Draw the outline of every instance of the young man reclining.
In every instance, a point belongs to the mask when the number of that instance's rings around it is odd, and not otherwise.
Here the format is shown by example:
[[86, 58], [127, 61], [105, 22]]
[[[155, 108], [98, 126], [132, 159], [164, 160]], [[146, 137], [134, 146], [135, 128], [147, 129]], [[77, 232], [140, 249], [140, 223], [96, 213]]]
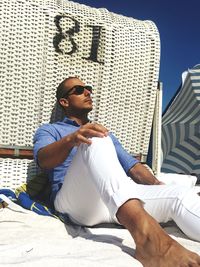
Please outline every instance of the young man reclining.
[[174, 185], [165, 185], [160, 182], [137, 160], [130, 155], [121, 145], [115, 136], [110, 133], [105, 127], [99, 124], [89, 122], [88, 113], [92, 110], [91, 87], [85, 85], [79, 78], [71, 77], [64, 80], [57, 88], [57, 100], [64, 110], [66, 116], [62, 122], [42, 125], [37, 131], [34, 138], [34, 153], [35, 159], [41, 169], [47, 173], [51, 184], [51, 202], [57, 212], [67, 213], [71, 220], [79, 225], [91, 226], [101, 223], [115, 222], [124, 225], [132, 236], [136, 244], [135, 258], [139, 260], [145, 267], [163, 267], [200, 266], [200, 256], [186, 249], [174, 240], [160, 227], [159, 223], [174, 220], [183, 232], [192, 239], [200, 241], [200, 197], [190, 188]]

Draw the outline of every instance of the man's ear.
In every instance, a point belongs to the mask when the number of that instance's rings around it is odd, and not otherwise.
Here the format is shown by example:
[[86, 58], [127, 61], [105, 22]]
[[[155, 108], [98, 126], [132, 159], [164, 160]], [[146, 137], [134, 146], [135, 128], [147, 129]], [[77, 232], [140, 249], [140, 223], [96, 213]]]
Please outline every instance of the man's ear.
[[60, 105], [64, 108], [67, 108], [69, 105], [69, 103], [67, 99], [63, 98], [62, 97], [59, 101]]

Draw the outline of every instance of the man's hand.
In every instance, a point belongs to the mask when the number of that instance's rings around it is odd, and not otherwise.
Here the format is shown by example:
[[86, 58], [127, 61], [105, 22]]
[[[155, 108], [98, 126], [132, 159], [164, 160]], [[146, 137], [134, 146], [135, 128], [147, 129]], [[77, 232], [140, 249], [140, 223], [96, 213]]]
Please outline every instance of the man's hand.
[[132, 167], [129, 171], [129, 175], [136, 183], [150, 185], [163, 185], [164, 183], [158, 180], [148, 168], [144, 165], [140, 163], [137, 163], [136, 165]]
[[70, 135], [71, 143], [72, 146], [78, 146], [82, 143], [91, 144], [92, 142], [91, 138], [94, 137], [101, 137], [99, 138], [105, 137], [108, 135], [108, 131], [105, 127], [100, 124], [94, 123], [88, 123], [78, 128], [80, 129]]

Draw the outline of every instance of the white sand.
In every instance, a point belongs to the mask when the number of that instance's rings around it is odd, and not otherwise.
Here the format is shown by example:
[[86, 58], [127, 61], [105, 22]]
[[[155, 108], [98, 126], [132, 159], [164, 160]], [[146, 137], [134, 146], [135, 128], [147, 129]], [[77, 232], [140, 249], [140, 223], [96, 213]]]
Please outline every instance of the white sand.
[[[143, 266], [138, 261], [133, 258], [135, 245], [127, 230], [125, 229], [103, 227], [99, 228], [90, 228], [65, 225], [57, 219], [38, 215], [30, 211], [26, 210], [11, 202], [10, 208], [0, 209], [0, 266], [22, 266], [27, 267], [31, 266], [38, 267], [57, 267], [61, 266], [70, 267], [85, 267], [119, 267], [139, 267]], [[173, 225], [166, 227], [167, 232], [179, 242], [186, 247], [200, 254], [200, 243], [189, 240]]]

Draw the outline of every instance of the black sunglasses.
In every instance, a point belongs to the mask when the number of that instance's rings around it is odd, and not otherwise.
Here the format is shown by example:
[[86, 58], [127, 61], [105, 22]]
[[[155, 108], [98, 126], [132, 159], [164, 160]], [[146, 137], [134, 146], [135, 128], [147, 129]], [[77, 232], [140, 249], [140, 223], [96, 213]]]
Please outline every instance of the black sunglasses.
[[[92, 86], [87, 85], [85, 86], [77, 85], [75, 86], [74, 86], [67, 91], [61, 98], [66, 98], [70, 95], [74, 94], [79, 95], [83, 94], [84, 90], [86, 90], [90, 92], [91, 94], [92, 92]], [[71, 94], [69, 93], [72, 92]]]

